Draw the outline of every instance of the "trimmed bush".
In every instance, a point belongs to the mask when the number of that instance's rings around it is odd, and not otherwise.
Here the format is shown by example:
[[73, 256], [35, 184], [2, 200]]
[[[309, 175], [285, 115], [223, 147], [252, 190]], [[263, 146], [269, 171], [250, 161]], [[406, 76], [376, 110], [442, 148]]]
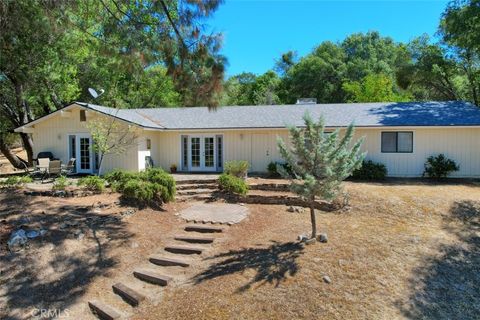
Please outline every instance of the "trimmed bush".
[[436, 156], [431, 156], [427, 158], [425, 165], [425, 170], [423, 175], [430, 178], [437, 179], [445, 178], [451, 173], [459, 170], [459, 167], [454, 160], [448, 159], [444, 154], [440, 154]]
[[238, 177], [224, 173], [222, 174], [221, 174], [218, 180], [220, 189], [233, 193], [242, 195], [246, 195], [246, 194], [248, 190], [248, 186], [244, 180]]
[[58, 178], [57, 177], [53, 183], [53, 189], [56, 190], [65, 190], [66, 188], [69, 184], [67, 177], [63, 175], [60, 175]]
[[174, 179], [170, 174], [159, 168], [150, 168], [142, 172], [138, 173], [127, 172], [122, 170], [115, 170], [106, 175], [105, 178], [110, 182], [112, 190], [121, 193], [127, 198], [141, 203], [162, 202], [168, 202], [174, 200], [176, 192], [176, 184]]
[[103, 178], [96, 176], [88, 176], [80, 179], [76, 185], [81, 186], [88, 190], [92, 191], [103, 192], [105, 188], [105, 182], [106, 182]]
[[160, 188], [162, 201], [166, 202], [173, 201], [175, 197], [176, 191], [176, 183], [173, 177], [169, 174], [163, 170], [159, 168], [151, 168], [142, 173], [142, 174], [146, 179], [148, 181], [163, 187], [164, 188]]
[[5, 180], [0, 182], [0, 185], [7, 187], [19, 187], [24, 184], [32, 182], [34, 180], [29, 176], [10, 176]]
[[137, 201], [143, 203], [148, 203], [154, 201], [161, 201], [162, 194], [166, 188], [158, 184], [143, 180], [137, 179], [132, 179], [127, 181], [123, 187], [123, 194], [126, 198]]
[[229, 161], [225, 162], [224, 167], [224, 173], [241, 178], [246, 178], [248, 173], [249, 165], [248, 161], [242, 160], [240, 161]]
[[364, 180], [384, 180], [388, 173], [386, 166], [384, 164], [380, 163], [373, 162], [371, 159], [367, 161], [363, 161], [362, 166], [358, 169], [353, 172], [352, 177], [353, 179]]

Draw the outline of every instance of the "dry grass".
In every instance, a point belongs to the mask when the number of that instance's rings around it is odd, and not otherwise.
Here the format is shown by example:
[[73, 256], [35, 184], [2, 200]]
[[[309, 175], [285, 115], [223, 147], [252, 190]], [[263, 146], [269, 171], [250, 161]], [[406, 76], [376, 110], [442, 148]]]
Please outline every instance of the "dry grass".
[[[431, 319], [477, 319], [480, 312], [480, 201], [480, 188], [474, 185], [434, 185], [410, 182], [382, 184], [347, 183], [346, 188], [350, 195], [350, 209], [345, 211], [318, 214], [319, 231], [329, 233], [329, 243], [300, 246], [295, 237], [310, 230], [308, 213], [290, 213], [285, 206], [263, 205], [248, 205], [251, 212], [246, 221], [232, 227], [197, 264], [177, 274], [179, 281], [169, 288], [156, 291], [152, 302], [146, 303], [135, 311], [134, 319], [287, 319], [291, 318], [364, 319], [424, 318]], [[21, 195], [0, 194], [0, 213], [8, 224], [18, 223], [25, 215], [19, 208], [19, 203], [30, 209], [26, 216], [50, 230], [50, 236], [23, 252], [12, 255], [0, 251], [1, 288], [0, 307], [15, 319], [23, 319], [26, 312], [34, 306], [69, 308], [71, 319], [93, 319], [84, 302], [97, 297], [129, 312], [133, 311], [111, 293], [111, 284], [128, 276], [133, 268], [145, 262], [149, 254], [159, 250], [184, 223], [173, 214], [187, 204], [171, 204], [162, 212], [144, 209], [125, 219], [117, 214], [126, 209], [116, 204], [117, 195], [110, 195], [71, 199], [27, 198]], [[90, 205], [99, 201], [112, 204], [100, 213], [88, 211], [93, 219], [114, 219], [94, 229], [84, 224], [86, 238], [80, 241], [69, 238], [69, 232], [54, 231], [63, 218], [74, 219], [75, 207]], [[333, 280], [329, 285], [322, 280], [326, 274]], [[154, 286], [150, 285], [143, 289], [154, 290]], [[43, 215], [39, 209], [47, 209]]]
[[[308, 213], [289, 213], [284, 206], [252, 206], [249, 220], [229, 230], [229, 239], [216, 249], [218, 255], [206, 259], [205, 271], [192, 276], [193, 284], [179, 290], [171, 290], [161, 304], [139, 315], [136, 319], [181, 319], [194, 317], [198, 319], [285, 319], [293, 318], [362, 319], [430, 318], [471, 319], [478, 317], [480, 305], [480, 291], [478, 225], [465, 224], [455, 217], [455, 208], [465, 206], [479, 220], [480, 210], [472, 208], [471, 202], [480, 199], [479, 187], [464, 185], [441, 186], [416, 184], [392, 185], [348, 183], [347, 188], [351, 195], [351, 208], [347, 212], [322, 214], [319, 218], [320, 231], [329, 233], [329, 243], [302, 247], [292, 242], [298, 234], [310, 231]], [[464, 247], [462, 255], [450, 257], [459, 247]], [[322, 278], [327, 274], [333, 281], [328, 285]], [[470, 234], [463, 238], [459, 233]]]

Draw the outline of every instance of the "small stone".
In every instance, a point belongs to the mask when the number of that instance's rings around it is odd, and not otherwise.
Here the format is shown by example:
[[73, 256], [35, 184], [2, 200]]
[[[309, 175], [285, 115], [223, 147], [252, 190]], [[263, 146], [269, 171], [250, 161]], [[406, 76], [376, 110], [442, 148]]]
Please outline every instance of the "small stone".
[[288, 206], [290, 207], [286, 210], [289, 212], [295, 212], [295, 208], [292, 206]]
[[317, 241], [316, 240], [315, 238], [312, 238], [305, 240], [305, 243], [308, 245], [313, 244]]
[[133, 242], [131, 245], [131, 248], [134, 249], [139, 247], [139, 244], [137, 242]]
[[308, 238], [308, 236], [303, 234], [298, 236], [298, 241], [303, 242], [307, 240]]
[[324, 275], [323, 278], [322, 278], [325, 283], [329, 284], [333, 281], [331, 279], [328, 275]]
[[80, 240], [82, 240], [85, 236], [85, 234], [84, 233], [80, 233], [77, 235], [77, 239]]
[[10, 239], [8, 241], [8, 247], [10, 251], [17, 251], [23, 248], [27, 243], [28, 239], [26, 235], [26, 233], [22, 228], [11, 233]]
[[322, 243], [327, 243], [328, 241], [328, 237], [326, 233], [321, 233], [317, 235], [317, 240]]

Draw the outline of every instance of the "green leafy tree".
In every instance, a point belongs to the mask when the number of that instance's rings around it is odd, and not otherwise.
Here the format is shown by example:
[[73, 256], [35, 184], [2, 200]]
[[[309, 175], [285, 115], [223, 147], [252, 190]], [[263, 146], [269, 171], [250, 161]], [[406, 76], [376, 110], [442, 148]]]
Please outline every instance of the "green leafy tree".
[[461, 72], [459, 67], [456, 61], [447, 55], [447, 49], [437, 44], [430, 43], [430, 39], [426, 34], [411, 41], [407, 46], [411, 56], [411, 63], [403, 65], [397, 72], [397, 80], [400, 86], [408, 90], [416, 100], [459, 100], [467, 98], [464, 93], [465, 76]]
[[342, 87], [347, 94], [349, 102], [397, 102], [408, 101], [410, 100], [407, 95], [394, 92], [393, 83], [391, 78], [382, 74], [369, 74], [360, 81], [345, 82]]
[[94, 150], [98, 155], [98, 175], [101, 175], [102, 171], [102, 166], [105, 156], [112, 155], [118, 155], [124, 153], [131, 147], [137, 144], [137, 141], [139, 136], [136, 127], [124, 124], [119, 121], [114, 117], [101, 117], [89, 121], [87, 125], [92, 137]]
[[319, 103], [330, 103], [343, 101], [344, 95], [341, 89], [341, 85], [346, 72], [345, 57], [343, 50], [337, 45], [331, 42], [324, 42], [313, 51], [312, 53], [301, 59], [287, 71], [279, 88], [279, 95], [281, 100], [286, 103], [295, 103], [298, 98], [316, 98]]
[[312, 238], [316, 237], [316, 226], [315, 207], [316, 199], [331, 200], [335, 198], [340, 190], [342, 181], [351, 175], [354, 170], [360, 167], [365, 156], [360, 150], [364, 138], [354, 142], [351, 147], [354, 133], [354, 127], [352, 123], [346, 130], [342, 138], [338, 129], [332, 133], [326, 134], [324, 119], [320, 118], [318, 122], [313, 121], [307, 113], [304, 117], [305, 128], [289, 127], [290, 148], [280, 137], [278, 141], [278, 148], [289, 169], [288, 171], [282, 166], [277, 167], [278, 172], [284, 177], [291, 180], [290, 189], [309, 203], [312, 228]]
[[440, 24], [440, 33], [443, 37], [443, 41], [450, 46], [450, 50], [454, 55], [454, 57], [466, 78], [465, 85], [467, 88], [468, 99], [480, 107], [480, 10], [480, 0], [456, 0], [450, 2], [443, 14]]

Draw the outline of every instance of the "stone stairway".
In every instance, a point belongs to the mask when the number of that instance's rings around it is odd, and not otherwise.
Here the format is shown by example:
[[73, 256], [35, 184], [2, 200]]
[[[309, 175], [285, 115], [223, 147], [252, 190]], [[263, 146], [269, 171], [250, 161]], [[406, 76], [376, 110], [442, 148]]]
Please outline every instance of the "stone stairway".
[[128, 282], [135, 285], [130, 285], [125, 282], [117, 282], [112, 285], [112, 291], [121, 301], [114, 301], [116, 307], [102, 301], [96, 300], [88, 301], [88, 305], [92, 312], [100, 319], [124, 319], [136, 312], [134, 308], [138, 306], [148, 297], [154, 300], [156, 299], [155, 295], [150, 293], [146, 290], [139, 291], [134, 287], [139, 287], [139, 283], [134, 283], [134, 281], [144, 282], [156, 286], [163, 287], [171, 285], [175, 280], [175, 276], [171, 276], [170, 269], [180, 268], [184, 270], [186, 269], [199, 258], [204, 251], [209, 249], [208, 245], [210, 245], [229, 227], [223, 226], [208, 225], [198, 224], [186, 224], [183, 228], [183, 232], [178, 234], [174, 235], [172, 244], [166, 245], [161, 252], [152, 254], [149, 258], [147, 267], [139, 267], [134, 270], [132, 275], [128, 278]]
[[176, 181], [177, 187], [177, 192], [176, 201], [181, 202], [192, 200], [196, 200], [205, 201], [214, 199], [214, 193], [219, 191], [217, 179], [210, 178], [208, 179], [196, 179], [182, 180]]

